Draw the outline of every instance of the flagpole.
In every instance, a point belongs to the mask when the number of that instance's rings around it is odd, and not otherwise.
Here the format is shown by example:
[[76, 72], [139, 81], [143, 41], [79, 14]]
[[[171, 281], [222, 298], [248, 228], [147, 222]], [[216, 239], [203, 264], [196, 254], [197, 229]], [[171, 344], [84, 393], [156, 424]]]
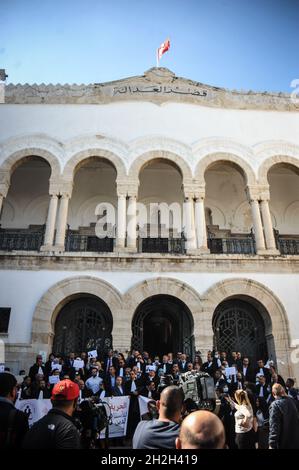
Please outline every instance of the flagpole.
[[159, 62], [158, 51], [159, 51], [157, 48], [156, 53], [156, 65], [157, 69], [159, 66]]

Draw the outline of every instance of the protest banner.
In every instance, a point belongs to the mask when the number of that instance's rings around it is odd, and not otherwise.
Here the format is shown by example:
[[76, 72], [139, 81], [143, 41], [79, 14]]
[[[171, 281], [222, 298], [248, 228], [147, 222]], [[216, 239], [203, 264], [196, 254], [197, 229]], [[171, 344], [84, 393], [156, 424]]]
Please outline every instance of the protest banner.
[[[105, 397], [103, 401], [109, 406], [111, 415], [111, 424], [109, 424], [109, 438], [124, 437], [126, 434], [128, 418], [128, 415], [130, 400], [128, 396], [123, 396], [119, 397]], [[105, 438], [105, 429], [101, 432], [100, 437], [101, 439]], [[108, 406], [107, 409], [108, 414]]]
[[50, 409], [52, 408], [52, 404], [50, 399], [28, 399], [23, 400], [16, 400], [15, 407], [20, 410], [27, 414], [28, 418], [29, 425], [30, 427], [37, 421], [47, 414]]

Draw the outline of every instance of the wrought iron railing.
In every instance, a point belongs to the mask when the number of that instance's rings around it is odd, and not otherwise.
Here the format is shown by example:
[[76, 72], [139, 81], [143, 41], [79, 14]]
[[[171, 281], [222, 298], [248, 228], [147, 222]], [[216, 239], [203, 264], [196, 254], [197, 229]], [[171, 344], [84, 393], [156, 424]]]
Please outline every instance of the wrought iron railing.
[[208, 248], [210, 249], [210, 253], [217, 254], [252, 254], [252, 255], [256, 253], [255, 242], [253, 237], [240, 238], [236, 237], [228, 238], [214, 238], [210, 237], [208, 240]]
[[2, 229], [0, 232], [0, 250], [7, 251], [17, 250], [24, 251], [39, 251], [40, 248], [43, 242], [44, 232], [42, 231], [37, 232], [31, 231], [14, 231]]
[[66, 237], [66, 242], [65, 247], [66, 251], [73, 252], [79, 251], [86, 252], [113, 252], [114, 244], [114, 238], [104, 237], [106, 238], [100, 238], [96, 236], [89, 235], [85, 235], [74, 233], [68, 233]]
[[139, 238], [139, 251], [145, 253], [159, 253], [180, 254], [184, 254], [186, 250], [185, 249], [185, 240], [183, 236], [180, 238], [166, 238], [158, 237], [154, 238], [152, 237], [143, 238]]
[[289, 238], [282, 238], [278, 237], [277, 240], [277, 246], [279, 250], [282, 255], [299, 255], [299, 238], [295, 239]]

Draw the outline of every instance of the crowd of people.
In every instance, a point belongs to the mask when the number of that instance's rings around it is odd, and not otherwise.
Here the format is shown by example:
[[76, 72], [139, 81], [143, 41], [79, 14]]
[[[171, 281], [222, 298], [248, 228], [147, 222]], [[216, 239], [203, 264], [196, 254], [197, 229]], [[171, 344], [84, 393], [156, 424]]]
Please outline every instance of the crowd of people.
[[[42, 355], [38, 355], [28, 374], [20, 370], [22, 380], [20, 384], [8, 370], [0, 375], [0, 446], [12, 445], [7, 441], [13, 440], [13, 446], [20, 446], [25, 434], [25, 446], [30, 446], [30, 441], [35, 443], [36, 424], [28, 432], [28, 424], [17, 409], [12, 416], [13, 403], [17, 399], [32, 399], [51, 398], [53, 406], [50, 417], [54, 419], [55, 412], [59, 409], [58, 418], [71, 420], [78, 403], [90, 397], [130, 396], [130, 403], [127, 430], [127, 438], [132, 440], [133, 448], [182, 448], [186, 446], [204, 448], [214, 447], [263, 449], [274, 448], [299, 448], [299, 395], [293, 379], [280, 377], [273, 362], [260, 359], [255, 363], [251, 363], [249, 358], [238, 352], [209, 351], [204, 361], [198, 353], [192, 362], [186, 354], [180, 352], [151, 357], [147, 351], [133, 351], [125, 357], [122, 353], [111, 350], [103, 357], [83, 352], [79, 354], [71, 353], [66, 357], [52, 353], [44, 364]], [[180, 386], [180, 376], [187, 372], [204, 372], [213, 377], [215, 391], [219, 404], [218, 415], [205, 411], [198, 411], [198, 404], [185, 400]], [[147, 414], [140, 416], [139, 395], [149, 398]], [[172, 384], [166, 387], [161, 387], [161, 381], [166, 375]], [[18, 432], [12, 433], [10, 428], [16, 428], [10, 423], [14, 420], [19, 420]], [[78, 446], [79, 440], [76, 432], [68, 442]], [[62, 398], [57, 400], [57, 389]], [[41, 437], [42, 433], [39, 429], [37, 435]]]

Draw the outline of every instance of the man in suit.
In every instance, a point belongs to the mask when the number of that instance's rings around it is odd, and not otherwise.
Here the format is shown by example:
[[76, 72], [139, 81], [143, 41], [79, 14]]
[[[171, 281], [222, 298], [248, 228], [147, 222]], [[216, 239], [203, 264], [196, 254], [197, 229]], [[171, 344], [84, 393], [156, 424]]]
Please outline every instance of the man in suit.
[[186, 354], [181, 354], [180, 360], [178, 362], [179, 369], [181, 373], [183, 373], [187, 371], [187, 359]]
[[125, 361], [123, 359], [119, 359], [119, 362], [117, 371], [117, 375], [121, 377], [125, 377], [125, 373], [126, 367]]
[[240, 367], [238, 367], [238, 371], [242, 374], [244, 381], [249, 382], [255, 382], [255, 374], [250, 365], [249, 359], [248, 357], [244, 357], [242, 362], [242, 366]]
[[141, 393], [141, 395], [154, 400], [157, 401], [159, 398], [159, 392], [157, 391], [157, 387], [154, 381], [147, 383], [146, 387], [144, 387]]
[[31, 366], [29, 371], [29, 375], [31, 379], [32, 383], [35, 382], [37, 374], [45, 376], [45, 367], [43, 364], [43, 359], [41, 355], [37, 355], [36, 358], [36, 363], [32, 366]]
[[116, 384], [112, 389], [112, 396], [125, 396], [125, 388], [123, 382], [123, 377], [119, 376], [117, 376], [116, 379]]
[[236, 377], [236, 381], [234, 381], [229, 384], [229, 393], [232, 397], [233, 396], [236, 390], [245, 390], [244, 382], [244, 378], [241, 372], [237, 372]]
[[162, 363], [160, 368], [163, 370], [165, 376], [166, 375], [171, 374], [172, 364], [171, 365], [168, 361], [168, 355], [163, 355]]
[[260, 374], [265, 376], [266, 381], [267, 385], [270, 383], [271, 378], [269, 368], [266, 368], [263, 360], [261, 359], [257, 361], [257, 368], [255, 372], [256, 374]]
[[269, 389], [269, 385], [267, 385], [266, 381], [266, 377], [263, 375], [257, 375], [258, 381], [258, 382], [256, 386], [256, 393], [257, 397], [263, 397], [266, 401], [270, 393]]
[[210, 350], [207, 354], [207, 361], [204, 363], [203, 364], [201, 368], [201, 371], [205, 372], [212, 376], [214, 376], [215, 371], [218, 369], [217, 359], [213, 358], [212, 355], [211, 351]]
[[85, 385], [84, 381], [81, 379], [77, 381], [77, 383], [79, 387], [79, 396], [78, 400], [79, 402], [91, 396], [92, 394], [91, 390], [88, 389]]
[[117, 371], [119, 364], [118, 358], [113, 355], [113, 350], [109, 350], [107, 356], [104, 360], [104, 372], [107, 376], [109, 374], [109, 370], [113, 365]]
[[106, 396], [112, 396], [112, 391], [113, 389], [116, 385], [116, 379], [117, 375], [116, 373], [116, 369], [113, 365], [109, 368], [109, 372], [106, 376], [104, 380], [104, 387], [106, 391]]

